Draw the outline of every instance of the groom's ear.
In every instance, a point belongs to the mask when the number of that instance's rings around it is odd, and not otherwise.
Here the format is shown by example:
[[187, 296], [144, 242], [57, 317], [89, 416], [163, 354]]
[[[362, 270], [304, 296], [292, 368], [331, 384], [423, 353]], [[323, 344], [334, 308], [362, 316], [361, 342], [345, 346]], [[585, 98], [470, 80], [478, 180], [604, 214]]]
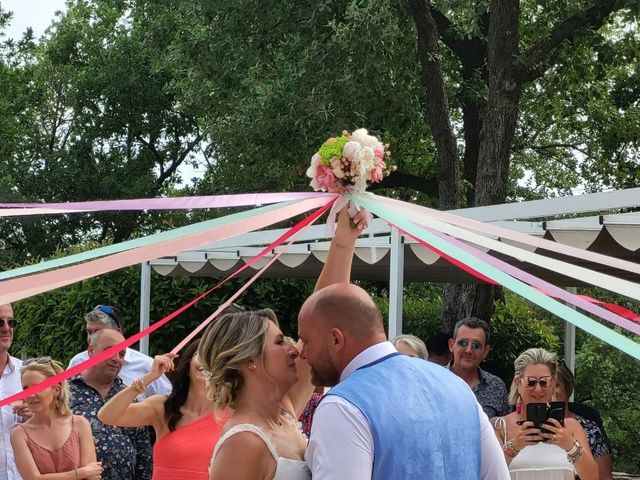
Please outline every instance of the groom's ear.
[[331, 331], [331, 339], [332, 345], [335, 350], [340, 350], [344, 347], [345, 341], [344, 333], [339, 329], [337, 328], [332, 328]]

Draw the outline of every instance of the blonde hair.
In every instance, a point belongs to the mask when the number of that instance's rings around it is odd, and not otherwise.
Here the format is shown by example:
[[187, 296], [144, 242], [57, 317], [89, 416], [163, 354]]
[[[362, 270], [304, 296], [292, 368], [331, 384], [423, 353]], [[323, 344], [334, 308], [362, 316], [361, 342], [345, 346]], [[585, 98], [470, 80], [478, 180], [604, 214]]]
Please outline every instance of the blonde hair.
[[555, 384], [558, 362], [556, 354], [548, 351], [542, 348], [530, 348], [519, 355], [514, 362], [514, 379], [511, 385], [509, 396], [509, 404], [514, 405], [517, 403], [519, 395], [516, 384], [516, 381], [523, 378], [526, 367], [530, 365], [547, 365], [551, 371], [551, 375], [554, 379], [553, 386], [555, 390]]
[[[35, 371], [49, 378], [61, 373], [65, 371], [65, 370], [61, 363], [50, 358], [48, 361], [40, 363], [35, 361], [21, 367], [21, 375], [28, 371]], [[69, 403], [70, 403], [70, 390], [67, 381], [63, 380], [58, 384], [60, 388], [60, 393], [54, 405], [60, 415], [67, 416], [72, 414]]]
[[398, 344], [402, 342], [412, 349], [420, 359], [428, 360], [428, 352], [427, 348], [425, 344], [421, 339], [416, 336], [412, 335], [404, 334], [405, 335], [400, 335], [394, 338], [391, 342], [397, 349]]
[[271, 321], [278, 326], [277, 317], [273, 311], [269, 309], [225, 314], [212, 323], [205, 332], [198, 347], [198, 357], [207, 371], [206, 379], [209, 397], [218, 409], [223, 409], [234, 404], [238, 391], [242, 388], [244, 381], [240, 372], [241, 368], [264, 352], [267, 330]]

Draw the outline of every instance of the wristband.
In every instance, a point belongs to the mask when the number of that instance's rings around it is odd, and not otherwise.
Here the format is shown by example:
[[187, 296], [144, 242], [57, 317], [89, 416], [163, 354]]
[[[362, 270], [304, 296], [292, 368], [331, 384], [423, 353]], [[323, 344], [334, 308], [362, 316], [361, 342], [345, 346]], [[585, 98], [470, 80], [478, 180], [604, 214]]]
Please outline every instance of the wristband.
[[146, 392], [148, 388], [144, 383], [141, 378], [137, 378], [139, 379], [135, 379], [131, 385], [131, 388], [139, 394]]

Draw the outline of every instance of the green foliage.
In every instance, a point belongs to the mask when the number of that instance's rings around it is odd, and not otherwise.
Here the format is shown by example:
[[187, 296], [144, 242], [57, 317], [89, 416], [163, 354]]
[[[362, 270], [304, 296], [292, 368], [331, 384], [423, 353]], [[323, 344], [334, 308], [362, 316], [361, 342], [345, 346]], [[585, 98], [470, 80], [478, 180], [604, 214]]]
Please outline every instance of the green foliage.
[[630, 473], [640, 473], [640, 452], [637, 447], [640, 443], [640, 431], [637, 427], [640, 423], [640, 400], [637, 394], [640, 390], [640, 362], [601, 341], [590, 336], [583, 341], [577, 356], [575, 399], [597, 408], [603, 419], [605, 428], [613, 447], [612, 457], [615, 471], [624, 471]]
[[[21, 322], [16, 330], [12, 353], [21, 357], [47, 355], [65, 362], [78, 352], [86, 349], [86, 340], [84, 315], [97, 304], [108, 304], [116, 306], [123, 312], [125, 334], [126, 338], [139, 331], [140, 289], [140, 279], [139, 268], [131, 267], [18, 302], [14, 306], [16, 318]], [[297, 312], [302, 303], [313, 289], [313, 284], [304, 280], [285, 280], [278, 282], [270, 280], [258, 280], [250, 290], [236, 301], [247, 308], [271, 308], [275, 310], [285, 333], [296, 337]], [[236, 280], [227, 283], [165, 325], [150, 337], [150, 350], [152, 355], [167, 352], [204, 320], [222, 303], [240, 288], [243, 280]], [[193, 277], [164, 277], [152, 274], [151, 293], [151, 323], [164, 317], [213, 286], [218, 280]]]

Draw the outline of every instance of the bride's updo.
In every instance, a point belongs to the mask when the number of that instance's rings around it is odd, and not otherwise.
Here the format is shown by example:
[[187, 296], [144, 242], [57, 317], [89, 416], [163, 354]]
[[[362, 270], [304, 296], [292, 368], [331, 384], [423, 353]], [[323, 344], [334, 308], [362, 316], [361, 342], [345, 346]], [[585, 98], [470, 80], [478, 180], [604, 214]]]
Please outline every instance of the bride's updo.
[[221, 410], [229, 406], [233, 406], [237, 393], [243, 387], [243, 380], [240, 370], [243, 366], [263, 353], [266, 342], [266, 335], [270, 322], [278, 325], [277, 317], [271, 309], [224, 314], [213, 322], [206, 330], [200, 342], [198, 350], [198, 357], [205, 368], [209, 398], [213, 401], [216, 407]]

